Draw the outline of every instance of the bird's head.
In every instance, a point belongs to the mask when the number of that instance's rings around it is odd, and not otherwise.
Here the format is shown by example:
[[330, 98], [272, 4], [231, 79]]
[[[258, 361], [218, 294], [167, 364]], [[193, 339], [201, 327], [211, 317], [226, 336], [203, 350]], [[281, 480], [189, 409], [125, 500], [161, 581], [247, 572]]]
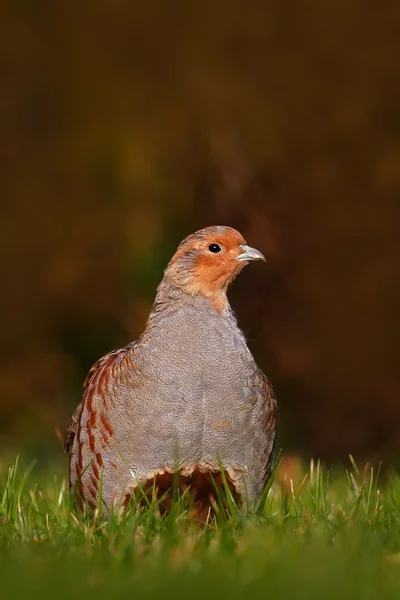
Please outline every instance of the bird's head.
[[219, 312], [227, 306], [226, 289], [245, 265], [254, 260], [266, 260], [261, 252], [247, 245], [241, 234], [234, 229], [226, 226], [211, 226], [198, 231], [183, 240], [169, 263], [164, 275], [163, 284], [177, 287], [187, 294], [193, 296], [202, 295], [208, 298]]

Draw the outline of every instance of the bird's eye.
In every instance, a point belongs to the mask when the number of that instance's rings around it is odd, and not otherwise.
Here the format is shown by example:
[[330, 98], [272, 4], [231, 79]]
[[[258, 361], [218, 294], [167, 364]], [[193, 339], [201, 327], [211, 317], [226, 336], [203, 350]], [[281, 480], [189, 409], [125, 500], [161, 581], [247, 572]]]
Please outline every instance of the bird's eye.
[[221, 251], [221, 247], [217, 244], [215, 243], [208, 245], [208, 250], [213, 253], [217, 253]]

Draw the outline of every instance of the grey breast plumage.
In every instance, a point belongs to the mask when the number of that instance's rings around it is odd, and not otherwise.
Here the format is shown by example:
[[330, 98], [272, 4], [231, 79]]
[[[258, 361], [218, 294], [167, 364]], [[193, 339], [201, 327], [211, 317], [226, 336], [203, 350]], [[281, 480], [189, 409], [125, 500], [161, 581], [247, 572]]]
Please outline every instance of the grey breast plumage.
[[270, 384], [255, 362], [231, 309], [220, 312], [211, 309], [209, 301], [201, 296], [190, 297], [185, 295], [169, 305], [157, 306], [145, 332], [136, 343], [111, 355], [99, 368], [107, 373], [94, 374], [88, 384], [78, 418], [80, 430], [72, 441], [70, 478], [72, 487], [78, 480], [85, 500], [95, 503], [99, 492], [98, 478], [100, 471], [102, 496], [107, 504], [121, 499], [126, 493], [158, 473], [177, 471], [187, 476], [197, 468], [207, 472], [218, 472], [222, 464], [241, 497], [252, 501], [259, 497], [272, 468], [276, 421], [276, 404]]

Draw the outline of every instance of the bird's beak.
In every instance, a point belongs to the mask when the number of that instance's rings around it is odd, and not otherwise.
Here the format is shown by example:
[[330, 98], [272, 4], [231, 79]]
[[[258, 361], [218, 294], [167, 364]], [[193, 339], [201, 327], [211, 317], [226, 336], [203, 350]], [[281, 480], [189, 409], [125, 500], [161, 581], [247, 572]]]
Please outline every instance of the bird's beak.
[[245, 261], [262, 260], [266, 263], [266, 260], [263, 254], [258, 250], [249, 246], [245, 245], [239, 245], [240, 249], [244, 251], [234, 259], [240, 261]]

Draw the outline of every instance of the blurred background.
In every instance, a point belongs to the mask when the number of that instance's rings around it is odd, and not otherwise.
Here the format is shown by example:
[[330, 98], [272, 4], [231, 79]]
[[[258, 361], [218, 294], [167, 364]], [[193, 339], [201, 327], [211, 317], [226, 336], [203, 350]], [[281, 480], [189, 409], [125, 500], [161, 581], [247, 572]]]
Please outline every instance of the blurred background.
[[102, 0], [95, 2], [4, 0], [0, 8], [0, 197], [1, 357], [0, 366], [0, 445], [43, 458], [63, 455], [55, 430], [65, 431], [88, 369], [103, 354], [136, 338], [142, 332], [164, 269], [180, 240], [195, 230], [210, 224], [232, 225], [267, 256], [267, 265], [252, 265], [231, 287], [230, 298], [256, 359], [274, 384], [280, 407], [280, 444], [286, 453], [332, 461], [354, 457], [395, 463], [400, 449], [400, 283], [400, 7], [397, 0], [306, 0], [299, 2], [208, 0], [185, 2]]

